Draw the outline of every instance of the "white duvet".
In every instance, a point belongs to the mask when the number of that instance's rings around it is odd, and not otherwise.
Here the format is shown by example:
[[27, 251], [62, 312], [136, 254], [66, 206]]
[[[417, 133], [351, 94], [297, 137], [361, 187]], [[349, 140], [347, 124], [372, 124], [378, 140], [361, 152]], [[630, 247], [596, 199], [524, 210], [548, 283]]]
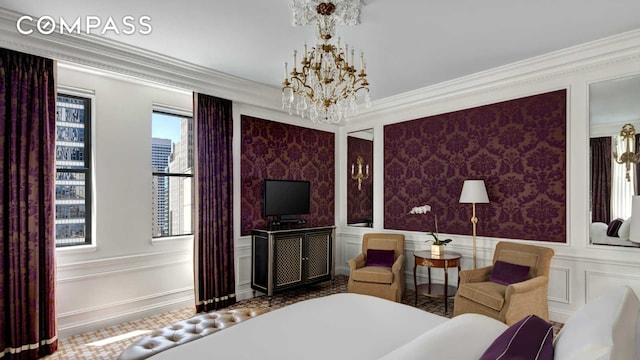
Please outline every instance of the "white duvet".
[[173, 359], [338, 359], [408, 359], [412, 357], [426, 359], [469, 359], [478, 358], [497, 336], [507, 327], [503, 323], [481, 316], [461, 316], [452, 320], [409, 306], [365, 295], [343, 293], [300, 302], [268, 313], [203, 338], [168, 350], [153, 356], [152, 360]]
[[[592, 222], [591, 225], [590, 237], [593, 244], [610, 245], [627, 246], [640, 247], [640, 243], [629, 241], [629, 230], [628, 227], [626, 231], [619, 231], [621, 237], [612, 237], [607, 235], [608, 225], [604, 223], [600, 222]], [[628, 225], [629, 224], [630, 220], [627, 220]]]

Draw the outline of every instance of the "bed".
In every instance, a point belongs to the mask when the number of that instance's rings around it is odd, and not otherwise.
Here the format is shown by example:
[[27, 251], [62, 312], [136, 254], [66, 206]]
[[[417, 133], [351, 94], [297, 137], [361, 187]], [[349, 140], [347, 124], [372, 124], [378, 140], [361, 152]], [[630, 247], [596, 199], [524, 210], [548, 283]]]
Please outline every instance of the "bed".
[[[300, 302], [262, 315], [206, 337], [167, 350], [151, 357], [152, 360], [213, 358], [224, 359], [413, 359], [480, 359], [484, 352], [511, 330], [505, 324], [479, 314], [466, 314], [450, 319], [409, 306], [365, 295], [343, 293]], [[610, 359], [615, 360], [638, 359], [640, 354], [636, 340], [638, 336], [640, 303], [634, 292], [628, 287], [620, 287], [589, 303], [566, 323], [551, 348], [556, 360], [575, 359]]]
[[601, 222], [595, 222], [591, 223], [591, 227], [590, 236], [592, 244], [605, 245], [609, 245], [633, 247], [640, 247], [640, 243], [631, 241], [629, 239], [629, 233], [630, 228], [629, 226], [630, 220], [626, 220], [623, 224], [618, 232], [619, 236], [608, 236], [607, 234], [608, 224]]

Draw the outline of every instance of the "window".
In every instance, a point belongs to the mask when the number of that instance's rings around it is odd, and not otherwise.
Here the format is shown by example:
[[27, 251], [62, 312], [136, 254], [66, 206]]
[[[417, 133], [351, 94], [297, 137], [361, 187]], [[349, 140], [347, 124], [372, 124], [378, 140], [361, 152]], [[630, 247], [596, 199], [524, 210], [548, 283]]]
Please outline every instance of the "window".
[[55, 197], [55, 238], [57, 247], [91, 244], [91, 196], [92, 192], [91, 175], [91, 99], [87, 98], [68, 95], [58, 94], [56, 106], [56, 164]]
[[193, 126], [192, 117], [183, 112], [178, 113], [161, 111], [154, 111], [152, 117], [152, 139], [151, 160], [153, 176], [152, 181], [152, 234], [154, 238], [184, 235], [191, 235], [193, 231]]

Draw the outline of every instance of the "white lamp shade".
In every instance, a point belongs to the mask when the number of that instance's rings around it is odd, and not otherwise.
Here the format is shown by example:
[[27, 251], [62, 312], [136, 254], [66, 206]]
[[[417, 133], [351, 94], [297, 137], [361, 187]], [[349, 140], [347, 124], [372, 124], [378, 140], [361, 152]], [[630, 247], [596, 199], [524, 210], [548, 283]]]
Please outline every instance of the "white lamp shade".
[[463, 186], [460, 197], [459, 203], [489, 203], [489, 200], [485, 185], [484, 180], [465, 180]]
[[630, 219], [626, 221], [631, 221], [629, 239], [634, 242], [640, 242], [640, 196], [632, 196], [632, 210]]

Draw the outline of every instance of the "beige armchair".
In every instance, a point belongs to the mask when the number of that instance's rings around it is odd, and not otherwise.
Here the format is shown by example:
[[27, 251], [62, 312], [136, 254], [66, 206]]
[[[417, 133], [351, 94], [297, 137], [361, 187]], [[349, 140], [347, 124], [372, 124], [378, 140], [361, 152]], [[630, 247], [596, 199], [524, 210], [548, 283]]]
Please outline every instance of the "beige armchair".
[[493, 259], [493, 265], [499, 260], [506, 262], [530, 267], [528, 280], [508, 285], [504, 285], [489, 281], [494, 265], [473, 270], [464, 270], [460, 272], [460, 280], [459, 287], [454, 299], [454, 316], [466, 313], [477, 313], [486, 315], [499, 320], [510, 326], [530, 314], [534, 314], [548, 321], [548, 304], [547, 300], [548, 288], [548, 281], [551, 259], [554, 254], [553, 250], [545, 247], [507, 242], [499, 242], [496, 247]]
[[[350, 271], [350, 275], [348, 285], [348, 291], [352, 293], [357, 293], [371, 295], [383, 298], [397, 302], [401, 302], [405, 287], [404, 274], [404, 235], [400, 234], [370, 233], [364, 235], [362, 245], [362, 253], [349, 261]], [[378, 266], [365, 266], [367, 261], [366, 255], [368, 249], [390, 250], [394, 250], [394, 261], [391, 268]]]

